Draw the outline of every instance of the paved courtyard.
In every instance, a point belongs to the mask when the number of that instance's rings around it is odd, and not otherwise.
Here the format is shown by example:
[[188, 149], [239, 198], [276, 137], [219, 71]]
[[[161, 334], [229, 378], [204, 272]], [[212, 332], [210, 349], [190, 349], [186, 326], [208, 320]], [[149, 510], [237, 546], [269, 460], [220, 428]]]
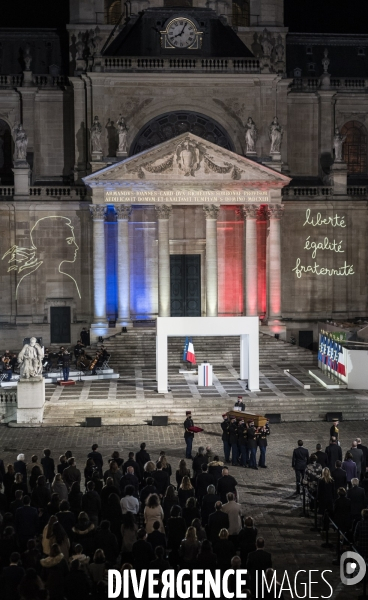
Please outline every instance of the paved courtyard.
[[[323, 540], [319, 532], [310, 531], [312, 520], [301, 516], [301, 500], [292, 496], [294, 489], [294, 476], [291, 466], [291, 455], [297, 440], [301, 436], [310, 452], [318, 441], [324, 446], [328, 443], [330, 424], [325, 422], [302, 423], [272, 425], [267, 454], [268, 469], [255, 471], [231, 466], [231, 473], [237, 478], [240, 500], [245, 507], [246, 513], [254, 517], [260, 535], [265, 536], [267, 548], [272, 554], [275, 568], [282, 574], [286, 568], [291, 579], [298, 569], [332, 569], [327, 577], [334, 589], [333, 598], [344, 600], [358, 598], [359, 589], [347, 588], [340, 583], [338, 567], [332, 565], [335, 551], [321, 548]], [[41, 454], [43, 448], [49, 447], [55, 459], [64, 451], [71, 450], [76, 457], [79, 468], [83, 469], [86, 455], [92, 443], [97, 442], [106, 462], [112, 451], [117, 449], [125, 459], [129, 450], [138, 450], [140, 442], [145, 441], [152, 458], [157, 459], [160, 450], [165, 450], [174, 470], [184, 454], [183, 428], [177, 425], [165, 427], [144, 426], [107, 426], [99, 428], [59, 427], [36, 429], [12, 429], [4, 426], [0, 428], [0, 457], [6, 462], [13, 461], [17, 453], [24, 452], [28, 461], [33, 453]], [[349, 421], [341, 423], [341, 440], [343, 451], [347, 450], [356, 436], [363, 437], [363, 443], [368, 441], [366, 423]], [[196, 435], [194, 447], [210, 445], [222, 457], [220, 425], [207, 425], [203, 433]], [[322, 590], [313, 589], [316, 598], [327, 596], [328, 589], [326, 585]], [[286, 593], [285, 598], [292, 597]]]

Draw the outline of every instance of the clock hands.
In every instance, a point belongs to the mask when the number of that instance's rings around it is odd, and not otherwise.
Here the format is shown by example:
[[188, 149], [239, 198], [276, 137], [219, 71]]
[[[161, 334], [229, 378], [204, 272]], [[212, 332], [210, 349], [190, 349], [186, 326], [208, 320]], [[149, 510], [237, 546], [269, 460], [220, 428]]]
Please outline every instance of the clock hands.
[[180, 33], [179, 33], [172, 37], [174, 37], [174, 38], [178, 37], [182, 35], [187, 24], [188, 23], [185, 23], [183, 28]]

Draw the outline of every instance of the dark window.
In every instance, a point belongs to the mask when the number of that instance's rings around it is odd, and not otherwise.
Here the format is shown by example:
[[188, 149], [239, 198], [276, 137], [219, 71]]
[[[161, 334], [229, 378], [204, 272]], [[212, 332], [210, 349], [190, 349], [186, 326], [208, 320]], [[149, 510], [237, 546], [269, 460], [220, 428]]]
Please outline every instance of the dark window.
[[367, 132], [365, 126], [361, 123], [357, 121], [351, 121], [346, 123], [341, 130], [341, 134], [346, 136], [346, 139], [343, 145], [343, 160], [348, 164], [348, 174], [362, 174], [367, 172]]
[[142, 128], [136, 137], [131, 147], [131, 155], [136, 154], [175, 137], [183, 133], [190, 132], [213, 143], [233, 151], [233, 145], [227, 133], [223, 127], [209, 117], [194, 112], [186, 111], [177, 111], [162, 115], [151, 120]]
[[250, 20], [249, 0], [236, 0], [232, 5], [232, 26], [236, 26], [243, 27], [249, 26]]
[[12, 138], [10, 128], [8, 124], [4, 121], [0, 119], [0, 181], [1, 185], [8, 185], [13, 183], [13, 174], [12, 170], [13, 164], [12, 156], [13, 150]]

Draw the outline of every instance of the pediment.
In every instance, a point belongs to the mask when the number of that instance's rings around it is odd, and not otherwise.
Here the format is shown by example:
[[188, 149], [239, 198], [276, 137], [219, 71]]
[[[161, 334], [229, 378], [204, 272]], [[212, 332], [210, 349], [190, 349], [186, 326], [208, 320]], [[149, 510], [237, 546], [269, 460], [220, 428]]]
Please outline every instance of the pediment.
[[[291, 181], [288, 177], [269, 167], [239, 155], [190, 133], [184, 133], [161, 144], [93, 173], [82, 180], [97, 192], [96, 188], [104, 189], [106, 202], [109, 196], [114, 201], [124, 201], [123, 197], [140, 193], [149, 201], [149, 195], [154, 193], [160, 196], [160, 201], [164, 201], [164, 196], [173, 192], [187, 196], [190, 190], [194, 194], [209, 193], [235, 195], [240, 192], [242, 196], [249, 190], [254, 202], [256, 193], [260, 194], [259, 201], [271, 190], [283, 187]], [[119, 200], [115, 197], [120, 193], [123, 198]]]

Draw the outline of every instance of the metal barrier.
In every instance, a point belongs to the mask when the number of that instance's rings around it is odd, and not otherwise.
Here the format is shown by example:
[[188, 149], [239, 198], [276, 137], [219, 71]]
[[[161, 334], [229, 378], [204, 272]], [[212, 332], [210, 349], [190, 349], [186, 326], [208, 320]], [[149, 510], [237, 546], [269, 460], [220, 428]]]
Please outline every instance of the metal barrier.
[[[318, 499], [309, 492], [306, 485], [302, 485], [303, 493], [303, 516], [308, 517], [307, 504], [307, 498], [313, 501], [314, 525], [311, 529], [311, 531], [325, 531], [326, 541], [320, 546], [324, 548], [333, 548], [333, 544], [329, 540], [329, 536], [330, 524], [336, 533], [335, 558], [331, 563], [335, 565], [340, 565], [341, 549], [341, 540], [353, 552], [360, 554], [353, 542], [349, 540], [343, 532], [339, 528], [330, 516], [327, 509], [322, 517], [322, 528], [318, 528]], [[363, 581], [363, 595], [359, 597], [359, 600], [368, 600], [367, 590], [368, 576], [367, 574], [368, 570], [368, 563], [366, 560], [367, 571]]]

